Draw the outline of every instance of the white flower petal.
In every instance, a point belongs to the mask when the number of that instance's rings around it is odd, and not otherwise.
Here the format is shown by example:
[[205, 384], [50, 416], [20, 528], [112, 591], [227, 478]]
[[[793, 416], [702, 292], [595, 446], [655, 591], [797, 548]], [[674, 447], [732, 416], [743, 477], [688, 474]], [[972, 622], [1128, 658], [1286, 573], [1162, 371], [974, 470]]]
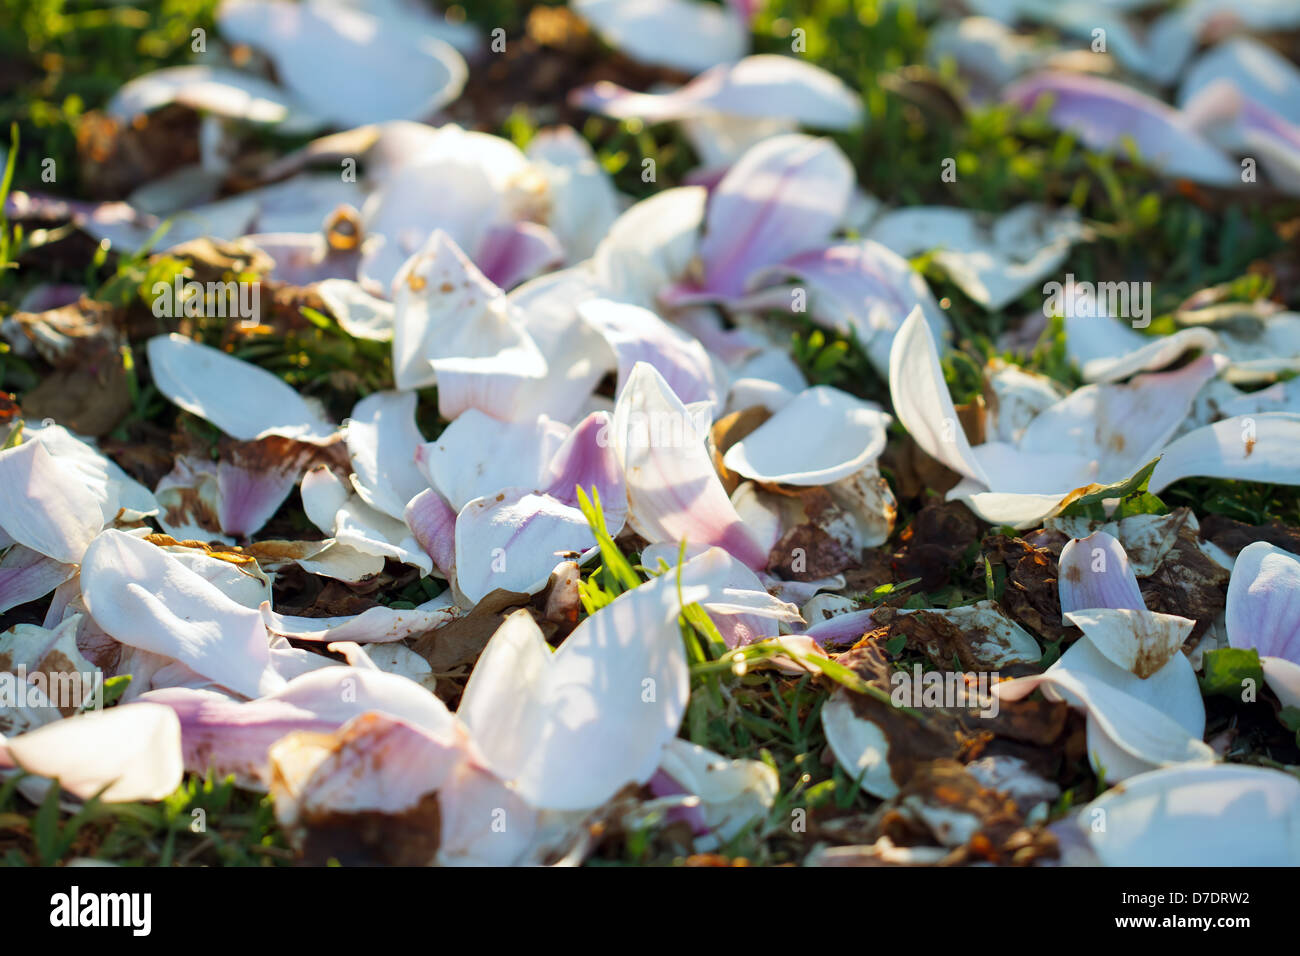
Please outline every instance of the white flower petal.
[[1226, 612], [1227, 636], [1232, 647], [1254, 648], [1263, 656], [1279, 657], [1300, 665], [1300, 562], [1295, 555], [1262, 541], [1256, 541], [1242, 550], [1237, 557], [1228, 588]]
[[[580, 809], [599, 806], [625, 784], [648, 780], [660, 763], [664, 745], [676, 735], [689, 693], [688, 668], [677, 622], [680, 609], [676, 579], [665, 575], [622, 595], [580, 624], [553, 655], [527, 611], [516, 612], [497, 631], [482, 654], [467, 684], [458, 713], [494, 770], [534, 807], [553, 809]], [[708, 597], [707, 587], [682, 587], [681, 600], [689, 603]], [[717, 556], [701, 556], [701, 575], [720, 565]]]
[[53, 457], [42, 442], [30, 440], [0, 452], [0, 526], [10, 538], [41, 554], [63, 563], [78, 564], [87, 547], [105, 522], [100, 503], [95, 496], [60, 459]]
[[473, 499], [488, 496], [508, 487], [539, 488], [550, 482], [544, 471], [571, 433], [570, 427], [542, 416], [529, 422], [505, 423], [472, 408], [452, 422], [436, 440], [422, 446], [417, 458], [430, 482], [457, 512]]
[[804, 486], [827, 485], [855, 474], [876, 460], [884, 448], [889, 417], [865, 402], [830, 386], [817, 386], [804, 391], [758, 428], [728, 450], [723, 461], [727, 468], [749, 479], [772, 484], [781, 483]]
[[913, 310], [894, 339], [891, 351], [889, 373], [891, 398], [896, 415], [923, 451], [958, 473], [989, 487], [990, 482], [973, 453], [957, 416], [943, 376], [932, 331], [919, 307]]
[[490, 497], [474, 499], [462, 509], [456, 520], [456, 574], [460, 589], [469, 600], [477, 603], [490, 592], [499, 588], [520, 592], [540, 590], [565, 552], [586, 550], [595, 544], [591, 530], [580, 511], [547, 495], [521, 493], [519, 489], [509, 489]]
[[833, 74], [796, 57], [760, 54], [708, 70], [680, 89], [666, 94], [633, 93], [611, 82], [602, 82], [576, 92], [573, 97], [580, 107], [618, 118], [638, 117], [650, 122], [722, 116], [769, 121], [775, 119], [827, 130], [847, 130], [858, 124], [863, 116], [861, 98]]
[[1263, 413], [1253, 416], [1240, 416], [1223, 420], [1187, 433], [1166, 446], [1149, 482], [1149, 491], [1155, 494], [1182, 478], [1196, 476], [1288, 484], [1300, 484], [1300, 415], [1280, 413]]
[[126, 802], [138, 800], [163, 800], [179, 786], [183, 775], [179, 722], [171, 709], [154, 704], [137, 703], [64, 719], [3, 742], [11, 757], [28, 772], [45, 777], [58, 777], [61, 788], [87, 800], [103, 789], [101, 799], [107, 802]]
[[338, 430], [293, 389], [271, 373], [218, 350], [173, 333], [154, 337], [147, 343], [151, 376], [159, 390], [179, 407], [210, 422], [232, 437], [242, 441], [250, 441], [274, 435], [314, 444], [326, 444], [333, 441]]
[[415, 422], [417, 396], [412, 392], [378, 392], [364, 398], [355, 407], [346, 425], [345, 435], [355, 474], [353, 484], [361, 498], [369, 505], [395, 518], [401, 518], [409, 500], [427, 488], [427, 484], [415, 460], [416, 451], [424, 442]]
[[603, 40], [638, 61], [690, 73], [694, 73], [737, 60], [747, 52], [749, 36], [747, 24], [732, 11], [724, 7], [692, 0], [573, 0], [572, 9], [590, 24]]
[[424, 31], [411, 31], [408, 25], [331, 3], [289, 3], [282, 0], [225, 0], [216, 17], [224, 38], [263, 50], [275, 64], [278, 77], [312, 113], [345, 128], [392, 119], [421, 119], [458, 97], [467, 77], [467, 65], [454, 48]]
[[867, 236], [906, 258], [937, 248], [934, 259], [963, 291], [986, 310], [997, 310], [1009, 305], [1064, 262], [1073, 242], [1083, 234], [1076, 211], [1069, 207], [1058, 211], [1027, 202], [991, 222], [986, 214], [951, 207], [909, 207], [886, 214], [875, 221]]
[[653, 367], [639, 362], [633, 369], [620, 396], [615, 412], [611, 437], [627, 479], [628, 523], [652, 543], [667, 541], [720, 545], [753, 569], [766, 566], [767, 555], [739, 517], [723, 489], [704, 444], [705, 432]]
[[128, 534], [111, 529], [103, 532], [86, 551], [81, 570], [82, 597], [99, 627], [120, 642], [175, 659], [230, 690], [252, 698], [275, 690], [284, 683], [271, 666], [267, 631], [258, 612], [234, 602], [218, 588], [157, 547]]
[[[1300, 784], [1290, 774], [1259, 767], [1225, 765], [1170, 768], [1141, 774], [1099, 796], [1077, 820], [1103, 864], [1111, 866], [1300, 866]], [[1103, 813], [1106, 824], [1102, 829], [1092, 826], [1096, 809]]]

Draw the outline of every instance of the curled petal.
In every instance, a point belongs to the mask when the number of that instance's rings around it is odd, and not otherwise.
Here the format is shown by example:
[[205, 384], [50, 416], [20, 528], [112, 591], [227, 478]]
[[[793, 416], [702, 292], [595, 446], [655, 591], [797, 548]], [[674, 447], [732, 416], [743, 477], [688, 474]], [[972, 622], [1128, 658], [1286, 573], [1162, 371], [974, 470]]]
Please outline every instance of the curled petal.
[[766, 566], [767, 555], [738, 516], [723, 488], [704, 445], [704, 432], [657, 371], [645, 363], [638, 363], [633, 369], [616, 405], [611, 438], [627, 478], [628, 524], [653, 543], [662, 541], [720, 545], [753, 569]]
[[344, 128], [395, 119], [421, 119], [458, 97], [468, 75], [465, 61], [455, 49], [428, 30], [413, 30], [409, 21], [378, 17], [340, 4], [297, 4], [276, 0], [227, 0], [218, 11], [218, 22], [225, 39], [246, 44], [264, 51], [274, 62], [279, 79], [313, 114]]
[[578, 306], [581, 317], [602, 335], [617, 357], [620, 390], [625, 385], [632, 368], [639, 362], [647, 362], [655, 367], [684, 402], [707, 401], [720, 408], [718, 387], [710, 356], [698, 340], [666, 322], [648, 309], [604, 299], [591, 299]]
[[346, 425], [346, 442], [355, 473], [353, 484], [361, 498], [370, 506], [395, 518], [402, 518], [407, 502], [428, 487], [415, 459], [416, 451], [424, 442], [415, 423], [416, 395], [412, 392], [379, 392], [368, 396], [356, 405]]
[[765, 141], [750, 149], [729, 171], [710, 196], [705, 233], [698, 250], [703, 270], [701, 290], [679, 296], [680, 301], [714, 298], [727, 299], [742, 296], [756, 272], [820, 245], [835, 229], [852, 193], [854, 178], [848, 159], [831, 141], [791, 133]]
[[830, 386], [818, 386], [804, 391], [758, 428], [728, 450], [724, 458], [726, 468], [754, 481], [809, 486], [827, 485], [856, 473], [876, 460], [884, 448], [889, 417], [865, 402]]
[[570, 551], [582, 552], [595, 544], [590, 527], [580, 511], [547, 495], [520, 493], [520, 489], [508, 489], [494, 496], [476, 499], [468, 503], [457, 517], [455, 529], [457, 580], [462, 593], [476, 603], [496, 588], [532, 593], [544, 586], [556, 564]]
[[1098, 531], [1086, 538], [1070, 540], [1063, 548], [1058, 562], [1058, 590], [1063, 613], [1099, 608], [1147, 610], [1136, 577], [1125, 551], [1120, 542], [1107, 532]]
[[862, 114], [861, 98], [835, 76], [796, 57], [761, 54], [744, 58], [735, 64], [715, 66], [680, 89], [666, 94], [633, 93], [611, 82], [602, 82], [576, 92], [573, 97], [580, 107], [618, 118], [639, 118], [653, 122], [721, 116], [760, 120], [786, 120], [817, 129], [846, 130], [860, 122]]
[[741, 18], [727, 8], [694, 0], [662, 0], [654, 3], [620, 0], [574, 0], [573, 11], [589, 22], [602, 39], [636, 60], [689, 73], [697, 73], [720, 64], [729, 63], [743, 56], [748, 46], [748, 27]]
[[957, 416], [943, 376], [933, 335], [920, 308], [914, 309], [895, 337], [891, 351], [889, 381], [893, 407], [900, 421], [920, 447], [929, 455], [958, 473], [986, 487], [991, 486], [988, 478], [973, 453]]
[[1226, 614], [1227, 636], [1232, 647], [1255, 648], [1262, 656], [1279, 657], [1300, 665], [1300, 562], [1295, 555], [1262, 541], [1257, 541], [1244, 548], [1237, 557], [1228, 588]]
[[435, 568], [444, 578], [451, 580], [455, 564], [455, 530], [456, 514], [436, 490], [427, 488], [408, 503], [404, 513], [404, 519], [415, 538], [432, 560]]

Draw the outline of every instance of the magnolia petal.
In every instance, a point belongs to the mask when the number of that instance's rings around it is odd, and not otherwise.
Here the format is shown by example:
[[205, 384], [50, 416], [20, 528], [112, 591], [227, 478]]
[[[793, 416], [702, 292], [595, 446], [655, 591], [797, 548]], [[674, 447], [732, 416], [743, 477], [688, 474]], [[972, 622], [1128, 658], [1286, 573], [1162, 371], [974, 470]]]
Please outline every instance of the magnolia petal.
[[329, 539], [302, 557], [297, 558], [296, 562], [304, 571], [350, 583], [358, 583], [373, 577], [384, 569], [384, 557]]
[[276, 0], [225, 0], [218, 12], [218, 23], [224, 38], [263, 50], [275, 64], [277, 77], [313, 114], [346, 129], [388, 119], [421, 119], [458, 97], [468, 75], [465, 61], [453, 47], [424, 30], [414, 31], [402, 20], [382, 18], [337, 4], [297, 4]]
[[766, 566], [767, 554], [740, 519], [724, 490], [704, 445], [705, 433], [654, 367], [640, 362], [633, 369], [616, 405], [611, 438], [627, 479], [628, 523], [652, 543], [664, 541], [720, 545], [753, 569]]
[[833, 142], [791, 133], [765, 141], [750, 149], [729, 171], [710, 196], [704, 237], [700, 241], [699, 254], [703, 270], [702, 293], [690, 293], [688, 297], [729, 299], [743, 295], [753, 275], [761, 269], [818, 246], [833, 232], [853, 190], [854, 176], [850, 162]]
[[1067, 453], [1098, 462], [1098, 481], [1122, 480], [1153, 458], [1187, 417], [1197, 393], [1205, 383], [1216, 376], [1225, 362], [1216, 355], [1205, 355], [1178, 371], [1142, 374], [1125, 384], [1086, 385], [1038, 415], [1027, 428], [1018, 445], [1022, 451]]
[[1248, 36], [1234, 36], [1216, 45], [1190, 65], [1179, 88], [1178, 105], [1185, 109], [1200, 92], [1217, 82], [1230, 81], [1240, 95], [1257, 105], [1273, 112], [1291, 124], [1300, 125], [1300, 70], [1289, 60], [1261, 42]]
[[1068, 541], [1061, 552], [1058, 564], [1058, 591], [1063, 614], [1096, 608], [1128, 609], [1144, 611], [1146, 606], [1126, 552], [1118, 540], [1105, 531], [1098, 531], [1087, 537]]
[[140, 698], [141, 702], [169, 707], [179, 719], [184, 767], [188, 772], [204, 775], [210, 772], [219, 777], [233, 775], [238, 785], [247, 789], [264, 790], [268, 789], [267, 751], [274, 742], [295, 731], [303, 730], [323, 733], [337, 728], [338, 722], [318, 715], [312, 711], [281, 701], [275, 696], [240, 702], [216, 691], [181, 687], [169, 687], [149, 691]]
[[565, 261], [565, 251], [556, 236], [546, 227], [530, 222], [519, 222], [490, 228], [476, 251], [475, 259], [487, 278], [501, 289], [511, 289], [526, 280]]
[[471, 500], [493, 494], [507, 487], [537, 488], [546, 485], [556, 476], [547, 474], [546, 469], [571, 434], [570, 427], [542, 416], [528, 422], [506, 423], [471, 408], [452, 422], [435, 441], [423, 445], [417, 453], [417, 460], [432, 485], [446, 498], [452, 509], [459, 511]]
[[63, 563], [77, 563], [104, 523], [101, 507], [95, 496], [60, 459], [54, 457], [42, 442], [30, 440], [0, 452], [0, 525], [9, 537], [39, 553]]
[[590, 24], [603, 40], [638, 61], [694, 74], [715, 66], [740, 59], [747, 52], [749, 31], [746, 23], [731, 10], [697, 0], [660, 0], [650, 3], [639, 0], [573, 0], [572, 9]]
[[619, 391], [625, 385], [632, 368], [639, 362], [646, 362], [658, 370], [676, 394], [685, 402], [708, 401], [720, 409], [720, 395], [710, 356], [698, 340], [666, 322], [650, 310], [605, 299], [591, 299], [577, 306], [581, 318], [600, 333], [617, 357]]
[[265, 791], [269, 784], [267, 752], [271, 745], [293, 731], [329, 732], [364, 712], [381, 712], [441, 735], [451, 732], [455, 720], [436, 697], [412, 680], [375, 669], [330, 665], [293, 678], [277, 693], [244, 703], [213, 691], [178, 688], [151, 691], [141, 699], [172, 708], [180, 720], [185, 769], [194, 773], [235, 774], [241, 786]]
[[[686, 547], [686, 557], [693, 558], [710, 550], [716, 551], [715, 559], [726, 563], [722, 571], [688, 562], [680, 567], [683, 585], [701, 584], [711, 587], [715, 593], [702, 605], [728, 647], [736, 647], [779, 636], [780, 623], [803, 625], [803, 619], [797, 607], [768, 593], [759, 577], [753, 571], [721, 549], [711, 549], [696, 545]], [[648, 545], [642, 552], [641, 563], [654, 573], [665, 564], [670, 570], [664, 573], [675, 578], [678, 573], [676, 568], [680, 551], [677, 546], [664, 543]]]
[[419, 544], [403, 520], [391, 517], [364, 504], [359, 497], [352, 497], [335, 515], [335, 539], [339, 544], [348, 545], [361, 552], [388, 557], [417, 568], [425, 575], [432, 571], [432, 560]]
[[761, 54], [708, 70], [680, 89], [666, 94], [634, 93], [606, 80], [576, 92], [571, 98], [580, 107], [617, 118], [640, 118], [652, 123], [674, 120], [723, 116], [769, 121], [774, 120], [794, 121], [806, 127], [844, 131], [860, 123], [863, 113], [861, 98], [834, 75], [799, 58]]
[[595, 544], [591, 530], [580, 510], [548, 496], [528, 493], [513, 489], [469, 502], [458, 514], [455, 527], [457, 580], [463, 595], [475, 603], [497, 588], [520, 592], [539, 590], [565, 552], [586, 550]]
[[885, 446], [887, 424], [890, 418], [867, 403], [828, 385], [806, 389], [758, 428], [728, 450], [724, 458], [726, 468], [752, 480], [772, 484], [780, 483], [804, 486], [827, 485], [857, 473], [877, 459]]
[[392, 340], [394, 324], [394, 307], [391, 303], [370, 295], [355, 281], [337, 278], [331, 278], [318, 283], [315, 288], [330, 313], [347, 333], [355, 338], [384, 342]]
[[[625, 593], [581, 623], [553, 655], [527, 611], [513, 613], [491, 639], [470, 676], [458, 711], [492, 768], [530, 804], [543, 809], [581, 809], [599, 806], [627, 783], [648, 781], [660, 763], [664, 745], [676, 735], [689, 693], [689, 674], [676, 619], [681, 609], [677, 581], [665, 575]], [[708, 597], [707, 587], [682, 587], [680, 601], [690, 603]], [[700, 557], [700, 574], [722, 567], [719, 556]]]
[[659, 769], [684, 791], [699, 798], [701, 814], [706, 828], [723, 841], [732, 839], [751, 822], [763, 818], [773, 805], [780, 786], [776, 771], [761, 761], [728, 759], [713, 751], [680, 738], [674, 738], [664, 749]]
[[[1233, 765], [1175, 767], [1142, 774], [1100, 795], [1077, 820], [1101, 861], [1107, 866], [1300, 866], [1300, 784], [1291, 775], [1267, 768]], [[1101, 829], [1091, 825], [1097, 809], [1103, 813], [1107, 825]]]
[[562, 245], [568, 261], [579, 262], [590, 257], [619, 214], [620, 201], [611, 179], [599, 162], [590, 144], [571, 127], [563, 126], [540, 130], [528, 144], [525, 155], [546, 181], [552, 204], [546, 224]]
[[1300, 483], [1300, 415], [1280, 413], [1263, 413], [1253, 416], [1240, 416], [1223, 420], [1187, 433], [1166, 446], [1149, 482], [1149, 491], [1156, 494], [1180, 479], [1193, 476], [1288, 484]]
[[12, 545], [0, 560], [0, 614], [20, 605], [42, 598], [78, 572], [75, 565], [58, 561], [21, 545]]
[[768, 280], [792, 275], [807, 291], [807, 312], [815, 320], [843, 334], [855, 335], [876, 367], [886, 373], [894, 335], [913, 309], [920, 307], [935, 334], [942, 337], [949, 335], [948, 323], [923, 278], [902, 256], [878, 242], [867, 239], [838, 243], [799, 254], [754, 274], [749, 282], [759, 288]]
[[888, 760], [889, 740], [876, 724], [856, 716], [849, 693], [840, 689], [835, 691], [822, 707], [821, 718], [828, 745], [837, 760], [851, 778], [858, 780], [862, 789], [874, 796], [888, 800], [898, 795], [899, 789], [892, 776]]
[[349, 485], [325, 464], [320, 464], [305, 472], [301, 480], [300, 495], [304, 510], [309, 520], [327, 535], [333, 533], [336, 514], [353, 494]]
[[886, 214], [875, 221], [868, 236], [906, 258], [937, 248], [934, 259], [972, 300], [991, 312], [1009, 305], [1046, 276], [1057, 270], [1082, 232], [1077, 212], [1071, 208], [1056, 210], [1025, 202], [993, 221], [985, 214], [949, 207], [909, 207]]
[[430, 360], [488, 358], [505, 349], [522, 349], [532, 345], [501, 290], [476, 267], [447, 232], [437, 228], [400, 269], [394, 282], [395, 309], [393, 351], [395, 383], [399, 389], [408, 390], [432, 384], [437, 379], [429, 365]]
[[1300, 665], [1300, 562], [1295, 555], [1262, 541], [1256, 541], [1242, 550], [1237, 557], [1228, 587], [1226, 613], [1227, 634], [1231, 647], [1256, 649], [1260, 655], [1281, 658]]
[[427, 483], [415, 461], [416, 450], [424, 443], [415, 421], [417, 395], [412, 392], [377, 392], [361, 400], [356, 406], [346, 424], [345, 436], [354, 471], [353, 484], [362, 500], [372, 507], [395, 518], [402, 518], [407, 502], [427, 488]]
[[158, 522], [163, 531], [177, 540], [218, 541], [228, 544], [234, 544], [234, 538], [221, 532], [221, 499], [217, 477], [217, 464], [211, 460], [190, 455], [181, 455], [176, 457], [172, 470], [160, 480], [153, 493], [160, 506]]
[[1111, 80], [1060, 71], [1036, 74], [1004, 92], [1004, 100], [1029, 111], [1042, 96], [1053, 97], [1047, 116], [1055, 127], [1075, 133], [1087, 147], [1100, 151], [1116, 150], [1129, 136], [1136, 144], [1140, 158], [1166, 174], [1218, 186], [1240, 186], [1240, 169], [1223, 153], [1195, 130], [1182, 114], [1158, 100], [1131, 87]]
[[56, 424], [26, 421], [23, 432], [24, 440], [40, 441], [59, 462], [60, 466], [75, 476], [98, 499], [106, 526], [114, 521], [133, 522], [158, 513], [158, 505], [149, 490], [129, 476], [120, 467], [91, 444], [76, 437], [66, 429]]
[[547, 374], [543, 379], [523, 382], [516, 399], [518, 406], [529, 412], [520, 419], [542, 414], [560, 422], [570, 422], [580, 415], [597, 385], [614, 366], [614, 358], [602, 336], [578, 317], [576, 305], [595, 294], [587, 269], [574, 268], [544, 275], [513, 290], [508, 297], [521, 313], [523, 326], [547, 361]]
[[57, 777], [62, 788], [85, 800], [100, 793], [100, 799], [109, 802], [164, 799], [180, 785], [183, 773], [180, 726], [172, 710], [155, 704], [135, 703], [57, 721], [5, 741], [9, 756], [22, 768], [41, 777]]
[[159, 390], [179, 407], [210, 422], [232, 437], [245, 442], [274, 435], [314, 444], [326, 444], [334, 440], [337, 429], [295, 391], [273, 374], [218, 350], [173, 333], [154, 337], [147, 342], [150, 371]]
[[1263, 656], [1260, 658], [1265, 680], [1276, 695], [1283, 707], [1300, 707], [1300, 664], [1285, 658]]
[[1116, 382], [1139, 372], [1158, 370], [1171, 365], [1190, 350], [1211, 351], [1220, 343], [1217, 335], [1209, 329], [1201, 327], [1181, 329], [1171, 334], [1152, 337], [1143, 335], [1117, 319], [1106, 315], [1085, 315], [1072, 308], [1066, 309], [1065, 322], [1067, 353], [1079, 365], [1085, 382]]
[[1088, 747], [1094, 770], [1104, 769], [1108, 780], [1122, 781], [1148, 770], [1179, 763], [1208, 763], [1214, 760], [1213, 750], [1200, 740], [1189, 735], [1177, 723], [1144, 702], [1100, 683], [1083, 684], [1067, 673], [1060, 673], [1045, 681], [1054, 690], [1062, 691], [1077, 705], [1087, 709], [1089, 720]]
[[294, 113], [293, 129], [306, 132], [320, 124], [304, 116], [279, 88], [256, 76], [229, 68], [200, 65], [187, 65], [157, 70], [132, 79], [117, 91], [105, 109], [109, 115], [128, 121], [139, 115], [175, 103], [197, 111], [249, 122], [268, 124], [282, 123]]
[[597, 247], [590, 263], [591, 274], [597, 286], [612, 299], [654, 308], [659, 294], [685, 274], [698, 245], [698, 232], [704, 220], [707, 192], [701, 187], [678, 187], [665, 190], [635, 204], [618, 217]]
[[592, 488], [597, 491], [607, 527], [611, 535], [617, 535], [622, 528], [627, 515], [627, 495], [625, 482], [616, 451], [609, 439], [612, 422], [610, 413], [597, 411], [585, 417], [571, 432], [546, 465], [542, 475], [545, 493], [563, 504], [574, 506], [578, 504], [576, 489], [580, 487], [590, 498]]
[[249, 559], [242, 562], [227, 560], [205, 552], [198, 548], [192, 548], [181, 545], [160, 545], [161, 549], [185, 567], [213, 585], [225, 595], [243, 606], [255, 609], [263, 602], [271, 599], [272, 587], [271, 576], [261, 570], [257, 560]]
[[260, 530], [276, 512], [294, 488], [304, 463], [312, 457], [313, 447], [303, 444], [293, 445], [282, 439], [271, 438], [255, 443], [240, 444], [229, 449], [216, 464], [216, 479], [219, 527], [229, 534], [239, 537], [247, 537]]
[[989, 488], [990, 482], [973, 453], [958, 418], [943, 376], [932, 331], [919, 307], [913, 310], [895, 337], [890, 354], [889, 377], [892, 403], [899, 420], [924, 452], [962, 475]]
[[[478, 249], [491, 225], [509, 221], [503, 190], [495, 183], [491, 171], [475, 161], [482, 151], [474, 148], [468, 157], [438, 155], [423, 162], [407, 160], [387, 173], [361, 209], [366, 236], [357, 273], [363, 287], [374, 294], [387, 297], [400, 290], [394, 284], [405, 263], [431, 241], [434, 229], [445, 233], [458, 248], [472, 254]], [[472, 147], [478, 142], [471, 140], [463, 144]]]
[[454, 574], [455, 560], [455, 524], [457, 515], [435, 489], [426, 489], [408, 502], [403, 517], [416, 540], [433, 561], [434, 567], [442, 577], [451, 580]]
[[457, 736], [438, 738], [423, 730], [379, 714], [362, 714], [331, 734], [294, 733], [273, 744], [269, 751], [271, 786], [278, 822], [290, 832], [309, 830], [315, 825], [339, 827], [349, 815], [408, 817], [407, 832], [402, 843], [383, 847], [392, 860], [413, 865], [432, 865], [442, 833], [438, 813], [420, 814], [425, 800], [451, 781], [457, 767], [467, 759], [464, 741]]
[[283, 682], [271, 667], [267, 632], [257, 611], [237, 604], [219, 589], [152, 544], [111, 528], [103, 532], [86, 551], [81, 570], [82, 597], [99, 627], [120, 642], [174, 659], [221, 685], [251, 698], [280, 688]]
[[1140, 678], [1148, 678], [1163, 667], [1179, 652], [1195, 625], [1195, 620], [1143, 610], [1102, 608], [1064, 613], [1065, 619], [1081, 629], [1094, 646], [1113, 663], [1129, 670]]
[[399, 641], [440, 627], [461, 616], [457, 609], [445, 607], [426, 609], [422, 606], [409, 609], [396, 609], [383, 606], [372, 607], [356, 615], [341, 617], [321, 617], [311, 618], [282, 615], [273, 611], [269, 602], [263, 602], [259, 609], [269, 634], [318, 643], [350, 642], [361, 643], [385, 643]]

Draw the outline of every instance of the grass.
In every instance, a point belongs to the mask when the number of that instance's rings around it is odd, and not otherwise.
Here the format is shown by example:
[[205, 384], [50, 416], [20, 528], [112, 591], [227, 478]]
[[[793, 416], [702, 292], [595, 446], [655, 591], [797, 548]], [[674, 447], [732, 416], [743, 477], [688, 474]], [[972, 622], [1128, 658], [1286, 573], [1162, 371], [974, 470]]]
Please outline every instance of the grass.
[[[909, 69], [923, 60], [928, 31], [912, 5], [872, 0], [770, 0], [755, 24], [755, 51], [789, 53], [797, 41], [804, 56], [861, 90], [868, 119], [863, 129], [836, 136], [867, 191], [892, 204], [937, 203], [1000, 212], [1024, 200], [1074, 206], [1094, 235], [1074, 248], [1068, 266], [1078, 279], [1150, 280], [1155, 295], [1152, 334], [1170, 331], [1178, 303], [1205, 286], [1224, 284], [1231, 299], [1270, 298], [1300, 308], [1300, 285], [1285, 276], [1287, 249], [1300, 225], [1300, 202], [1219, 195], [1158, 177], [1128, 156], [1097, 156], [1042, 121], [1004, 107], [957, 105], [942, 90], [952, 68]], [[77, 154], [77, 127], [89, 110], [100, 109], [127, 78], [189, 60], [194, 29], [211, 31], [217, 0], [138, 0], [115, 6], [76, 0], [0, 0], [0, 20], [15, 27], [0, 34], [0, 131], [13, 127], [22, 147], [7, 156], [14, 187], [80, 197], [85, 186]], [[806, 822], [817, 815], [868, 811], [876, 805], [834, 761], [827, 763], [819, 715], [833, 681], [754, 668], [772, 649], [749, 648], [744, 668], [699, 608], [690, 608], [681, 624], [694, 675], [683, 735], [722, 754], [765, 761], [779, 774], [780, 792], [769, 816], [719, 849], [723, 856], [767, 864], [798, 862], [809, 850]], [[49, 800], [33, 806], [9, 783], [0, 789], [0, 864], [51, 864], [91, 855], [129, 864], [275, 865], [292, 860], [266, 798], [240, 790], [231, 782], [192, 778], [161, 804], [89, 804], [67, 817]], [[360, 396], [392, 385], [388, 349], [346, 336], [328, 316], [303, 309], [301, 322], [230, 338], [227, 327], [198, 325], [198, 334], [268, 368], [342, 418]], [[41, 244], [64, 238], [14, 235], [0, 220], [0, 318], [13, 312], [22, 294], [40, 281], [79, 281], [138, 314], [148, 314], [149, 288], [187, 265], [179, 260], [97, 255], [83, 272], [13, 266]], [[675, 128], [591, 117], [581, 129], [622, 191], [637, 198], [676, 183], [696, 162], [689, 145]], [[923, 256], [917, 260], [960, 334], [944, 370], [958, 402], [978, 392], [980, 370], [1011, 323], [1043, 305], [1037, 290], [999, 312], [985, 313]], [[1189, 479], [1163, 492], [1163, 503], [1258, 524], [1273, 520], [1300, 526], [1300, 492], [1291, 488]], [[888, 390], [855, 342], [787, 316], [793, 355], [813, 383], [834, 385], [885, 402]], [[112, 437], [126, 442], [184, 427], [213, 442], [212, 427], [172, 408], [132, 367], [133, 410]], [[662, 569], [643, 569], [606, 534], [599, 532], [600, 562], [584, 576], [581, 598], [588, 614]], [[667, 864], [681, 859], [681, 849], [650, 825], [606, 850], [598, 863]], [[1082, 380], [1066, 358], [1061, 324], [1054, 321], [1022, 364], [1073, 388]], [[483, 27], [521, 35], [531, 4], [504, 0], [475, 0], [460, 11]], [[908, 597], [913, 607], [966, 604], [998, 593], [1006, 573], [1001, 567], [985, 581]], [[0, 350], [0, 389], [21, 394], [38, 383], [41, 367]], [[523, 147], [538, 128], [538, 115], [519, 106], [497, 131]], [[413, 606], [432, 597], [427, 580], [375, 596], [389, 606]], [[441, 428], [432, 391], [420, 394], [420, 425], [429, 439]], [[1066, 791], [1054, 811], [1059, 815], [1093, 793], [1091, 779]], [[657, 182], [645, 183], [639, 175], [645, 158], [655, 160]], [[955, 161], [956, 179], [948, 183], [939, 175], [947, 159]], [[956, 581], [975, 565], [972, 553], [953, 574]], [[598, 502], [591, 502], [590, 521], [600, 530]], [[52, 160], [56, 180], [41, 180]], [[866, 595], [869, 607], [886, 595]]]

